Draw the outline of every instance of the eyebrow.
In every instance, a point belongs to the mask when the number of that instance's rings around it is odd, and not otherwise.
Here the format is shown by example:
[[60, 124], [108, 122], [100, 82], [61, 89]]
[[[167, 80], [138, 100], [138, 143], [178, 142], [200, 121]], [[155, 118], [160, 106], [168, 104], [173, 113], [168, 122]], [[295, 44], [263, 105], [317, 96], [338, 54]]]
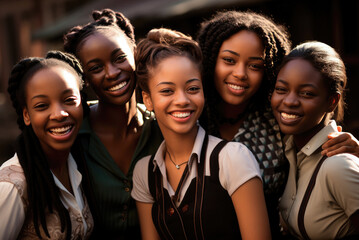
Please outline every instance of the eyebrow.
[[[176, 85], [172, 82], [161, 82], [156, 85], [156, 86], [168, 84], [169, 85]], [[194, 81], [200, 81], [200, 79], [196, 78], [192, 78], [188, 80], [187, 79], [186, 84], [187, 84]]]
[[[241, 55], [239, 54], [238, 53], [231, 50], [224, 50], [221, 52], [228, 52], [239, 57]], [[256, 60], [260, 60], [264, 61], [263, 57], [262, 57], [252, 56], [254, 57], [249, 57], [249, 59]]]
[[[95, 62], [95, 63], [100, 61], [100, 59], [98, 58], [94, 58], [96, 59], [91, 59], [91, 60], [87, 62], [85, 66], [88, 66], [90, 64]], [[124, 54], [121, 49], [122, 48], [118, 48], [114, 49], [111, 53], [111, 57], [116, 54], [116, 53], [120, 51]]]
[[[300, 86], [301, 88], [306, 87], [311, 87], [316, 89], [318, 88], [314, 85], [310, 83], [305, 83], [307, 84], [301, 84]], [[285, 85], [288, 85], [288, 82], [284, 81], [286, 80], [278, 79], [277, 82], [280, 82]]]
[[[31, 98], [31, 100], [38, 98], [48, 98], [48, 96], [43, 94], [38, 94], [40, 95], [36, 95]], [[62, 94], [73, 93], [73, 90], [71, 89], [67, 89], [63, 91]]]

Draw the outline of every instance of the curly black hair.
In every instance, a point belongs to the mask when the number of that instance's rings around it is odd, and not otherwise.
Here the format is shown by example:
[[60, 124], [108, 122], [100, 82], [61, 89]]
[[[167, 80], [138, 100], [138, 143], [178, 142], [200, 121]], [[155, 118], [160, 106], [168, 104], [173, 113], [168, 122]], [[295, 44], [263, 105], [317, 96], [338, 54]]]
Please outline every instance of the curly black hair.
[[77, 52], [83, 40], [100, 28], [109, 27], [124, 32], [128, 39], [130, 44], [135, 48], [135, 43], [134, 28], [130, 22], [122, 13], [113, 11], [112, 9], [104, 9], [102, 10], [96, 10], [92, 12], [92, 16], [94, 21], [82, 26], [76, 26], [72, 28], [65, 34], [63, 38], [64, 42], [64, 50], [77, 56]]
[[[29, 204], [29, 214], [33, 216], [33, 221], [37, 235], [41, 239], [40, 226], [43, 229], [47, 237], [50, 237], [47, 227], [46, 220], [46, 212], [54, 213], [56, 211], [60, 218], [62, 232], [66, 230], [66, 239], [71, 239], [71, 222], [68, 211], [63, 205], [59, 196], [60, 192], [55, 183], [45, 156], [38, 139], [31, 126], [25, 126], [23, 116], [23, 108], [26, 107], [26, 97], [25, 90], [28, 80], [38, 71], [44, 68], [55, 66], [60, 66], [78, 75], [79, 86], [81, 90], [83, 84], [82, 77], [82, 69], [80, 64], [74, 56], [70, 54], [57, 51], [49, 51], [44, 59], [35, 57], [22, 59], [12, 69], [8, 84], [8, 92], [11, 98], [12, 104], [15, 109], [18, 116], [17, 121], [18, 125], [22, 132], [15, 142], [15, 149], [26, 179], [28, 200]], [[79, 168], [83, 169], [83, 165], [79, 160]], [[85, 190], [89, 189], [87, 185]]]
[[277, 67], [281, 62], [284, 56], [289, 52], [291, 45], [288, 34], [285, 27], [274, 23], [270, 18], [260, 14], [249, 11], [244, 12], [240, 11], [226, 11], [216, 13], [211, 19], [203, 22], [198, 33], [197, 39], [202, 50], [203, 58], [203, 81], [206, 104], [204, 111], [200, 120], [202, 126], [211, 132], [208, 126], [216, 126], [218, 122], [218, 114], [216, 108], [217, 103], [222, 101], [214, 85], [214, 72], [219, 50], [223, 42], [235, 34], [242, 30], [247, 30], [256, 33], [263, 43], [265, 54], [264, 64], [265, 66], [264, 79], [258, 92], [253, 96], [251, 100], [254, 105], [259, 105], [267, 102], [269, 93], [275, 81]]

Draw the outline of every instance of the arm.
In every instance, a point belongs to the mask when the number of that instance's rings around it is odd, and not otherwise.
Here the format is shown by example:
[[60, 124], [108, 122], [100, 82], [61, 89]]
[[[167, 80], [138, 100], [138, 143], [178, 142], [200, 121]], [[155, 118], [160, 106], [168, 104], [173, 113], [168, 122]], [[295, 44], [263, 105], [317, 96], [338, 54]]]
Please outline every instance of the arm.
[[0, 225], [0, 239], [17, 239], [19, 233], [23, 225], [25, 218], [25, 213], [23, 204], [20, 196], [17, 189], [13, 184], [6, 182], [0, 182], [0, 214], [1, 218]]
[[264, 197], [263, 190], [262, 181], [256, 177], [251, 179], [239, 187], [231, 196], [233, 204], [235, 208], [239, 225], [241, 232], [242, 239], [246, 240], [249, 239], [271, 239], [269, 223]]
[[136, 202], [137, 210], [138, 212], [140, 225], [142, 238], [144, 240], [159, 240], [160, 238], [154, 225], [152, 220], [151, 211], [153, 203], [145, 203], [137, 201]]
[[328, 157], [341, 153], [349, 153], [355, 156], [359, 157], [359, 142], [352, 134], [345, 132], [336, 132], [329, 135], [328, 136], [328, 141], [324, 144], [322, 146], [323, 152], [322, 150], [322, 155], [327, 155]]

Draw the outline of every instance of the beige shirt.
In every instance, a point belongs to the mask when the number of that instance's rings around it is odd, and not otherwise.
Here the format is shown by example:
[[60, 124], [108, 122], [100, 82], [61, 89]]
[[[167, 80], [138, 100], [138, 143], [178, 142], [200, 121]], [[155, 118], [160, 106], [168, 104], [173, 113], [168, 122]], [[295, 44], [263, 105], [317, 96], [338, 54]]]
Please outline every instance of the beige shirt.
[[[0, 214], [1, 218], [0, 225], [0, 239], [33, 239], [37, 237], [32, 220], [32, 217], [27, 214], [28, 201], [27, 200], [26, 183], [24, 174], [16, 154], [15, 153], [14, 157], [4, 163], [0, 168]], [[71, 239], [87, 239], [92, 231], [93, 227], [93, 221], [89, 207], [81, 189], [82, 174], [77, 169], [77, 165], [70, 154], [68, 161], [70, 181], [74, 192], [74, 196], [69, 192], [53, 174], [55, 184], [60, 188], [60, 199], [64, 205], [69, 211], [72, 227]], [[46, 218], [47, 226], [51, 239], [64, 239], [65, 235], [61, 231], [61, 227], [60, 220], [57, 214], [47, 214]], [[42, 237], [46, 237], [45, 233], [42, 233]]]
[[[308, 202], [304, 217], [304, 223], [307, 234], [312, 239], [330, 239], [341, 238], [349, 235], [353, 233], [353, 227], [350, 223], [349, 218], [359, 207], [359, 159], [351, 154], [338, 154], [327, 158], [322, 165], [318, 174], [316, 183]], [[285, 154], [290, 163], [290, 168], [288, 180], [286, 187], [280, 202], [280, 211], [284, 221], [293, 236], [301, 237], [297, 222], [298, 213], [302, 200], [310, 179], [317, 164], [321, 158], [321, 145], [327, 141], [327, 135], [338, 130], [335, 121], [332, 121], [319, 132], [297, 153], [293, 142], [293, 138], [291, 135], [286, 142]]]

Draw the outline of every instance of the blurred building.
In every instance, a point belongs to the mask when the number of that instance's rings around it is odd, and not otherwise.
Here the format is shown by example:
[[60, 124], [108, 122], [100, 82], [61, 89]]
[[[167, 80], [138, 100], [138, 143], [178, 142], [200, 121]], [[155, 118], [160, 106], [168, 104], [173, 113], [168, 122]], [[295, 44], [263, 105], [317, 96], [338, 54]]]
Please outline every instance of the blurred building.
[[348, 86], [346, 119], [344, 125], [344, 130], [353, 132], [359, 139], [359, 108], [355, 107], [359, 99], [357, 92], [359, 91], [359, 47], [359, 1], [355, 0], [342, 1], [338, 0], [291, 0], [195, 0], [101, 0], [97, 1], [85, 0], [14, 0], [10, 1], [0, 0], [0, 139], [0, 162], [12, 155], [11, 144], [18, 132], [14, 113], [10, 105], [6, 91], [7, 85], [7, 79], [12, 66], [22, 57], [29, 56], [42, 56], [50, 49], [57, 49], [62, 50], [62, 35], [73, 26], [88, 23], [91, 19], [91, 12], [96, 9], [109, 8], [123, 12], [131, 21], [135, 27], [136, 39], [142, 38], [152, 27], [169, 27], [191, 35], [194, 37], [201, 21], [211, 16], [215, 11], [224, 9], [249, 10], [260, 12], [273, 17], [276, 22], [283, 24], [288, 28], [294, 46], [295, 45], [306, 40], [317, 40], [322, 41], [334, 47], [341, 55], [347, 67], [349, 81]]

